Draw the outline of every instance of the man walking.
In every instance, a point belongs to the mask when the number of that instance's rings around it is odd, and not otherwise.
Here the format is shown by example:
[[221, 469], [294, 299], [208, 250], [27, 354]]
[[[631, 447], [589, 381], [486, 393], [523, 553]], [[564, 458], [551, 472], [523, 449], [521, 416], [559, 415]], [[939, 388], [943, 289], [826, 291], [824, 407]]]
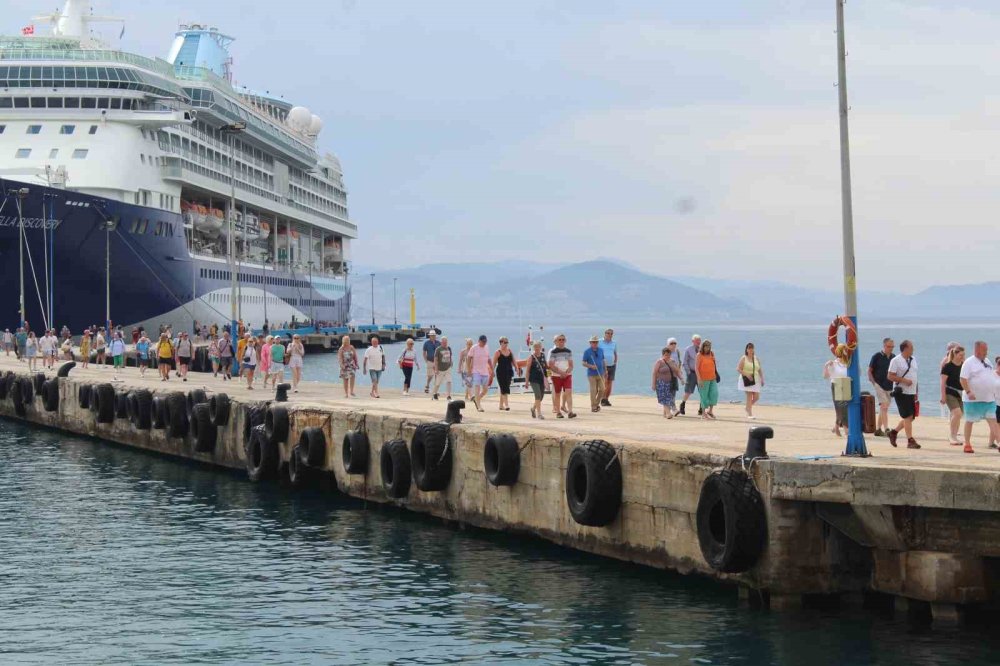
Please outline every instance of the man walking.
[[615, 372], [618, 360], [617, 343], [613, 340], [614, 330], [609, 328], [604, 333], [604, 338], [598, 344], [599, 347], [603, 354], [606, 367], [606, 374], [604, 395], [601, 401], [601, 406], [611, 406], [609, 399], [612, 392], [612, 389], [615, 378]]
[[888, 430], [888, 413], [891, 393], [893, 386], [888, 377], [890, 363], [895, 357], [894, 351], [895, 344], [893, 340], [887, 337], [883, 341], [883, 348], [871, 357], [868, 368], [868, 378], [874, 389], [879, 408], [878, 418], [874, 435], [878, 437], [885, 436]]
[[964, 391], [963, 402], [965, 423], [964, 430], [964, 453], [974, 453], [971, 441], [973, 424], [983, 419], [987, 421], [990, 433], [990, 441], [998, 441], [998, 426], [996, 414], [995, 389], [996, 378], [993, 366], [988, 357], [988, 344], [983, 341], [976, 341], [973, 356], [965, 360], [960, 370], [960, 380]]
[[914, 349], [911, 340], [905, 340], [900, 343], [900, 354], [891, 360], [888, 370], [888, 379], [896, 384], [893, 394], [901, 420], [895, 428], [888, 431], [889, 442], [893, 447], [897, 447], [897, 438], [900, 430], [904, 430], [907, 438], [907, 447], [911, 449], [920, 449], [921, 447], [913, 437], [912, 426], [915, 415], [915, 405], [918, 392], [918, 365], [916, 360], [913, 356]]
[[[685, 415], [685, 406], [686, 402], [695, 391], [698, 386], [698, 379], [696, 366], [698, 353], [701, 345], [701, 339], [700, 335], [696, 334], [691, 337], [692, 344], [684, 350], [682, 364], [682, 368], [685, 378], [685, 392], [678, 411], [679, 415]], [[703, 410], [699, 407], [699, 415], [701, 415]]]
[[478, 337], [478, 343], [471, 348], [467, 356], [472, 376], [473, 388], [473, 400], [479, 412], [485, 411], [481, 405], [481, 401], [485, 397], [494, 378], [495, 372], [491, 353], [487, 345], [487, 338], [484, 334]]
[[13, 347], [13, 335], [8, 328], [4, 330], [3, 339], [3, 345], [6, 355], [9, 356], [11, 351]]
[[16, 345], [16, 355], [19, 360], [23, 360], [25, 356], [27, 337], [27, 332], [24, 327], [18, 327], [15, 337]]
[[596, 335], [590, 338], [590, 347], [583, 352], [582, 363], [587, 370], [587, 374], [590, 391], [590, 399], [592, 412], [599, 412], [601, 407], [602, 399], [605, 394], [604, 381], [607, 372], [604, 354], [599, 345], [600, 341]]
[[433, 399], [438, 401], [441, 384], [445, 384], [446, 390], [446, 399], [451, 402], [452, 382], [452, 370], [453, 362], [452, 351], [449, 345], [447, 336], [442, 336], [440, 343], [434, 354], [432, 365], [434, 366], [434, 384]]
[[434, 366], [435, 353], [441, 344], [437, 339], [437, 332], [432, 328], [428, 333], [428, 338], [423, 345], [422, 351], [426, 369], [426, 374], [425, 393], [429, 393], [430, 384], [434, 378], [435, 373]]

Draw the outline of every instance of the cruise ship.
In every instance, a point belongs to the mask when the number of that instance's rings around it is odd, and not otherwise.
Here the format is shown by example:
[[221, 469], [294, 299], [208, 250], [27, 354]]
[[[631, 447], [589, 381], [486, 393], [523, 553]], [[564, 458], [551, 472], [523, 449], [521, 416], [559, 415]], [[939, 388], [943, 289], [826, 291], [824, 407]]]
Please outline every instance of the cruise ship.
[[341, 326], [350, 319], [350, 294], [347, 284], [351, 240], [357, 237], [357, 226], [350, 222], [341, 164], [333, 154], [319, 151], [320, 117], [269, 92], [234, 86], [229, 48], [234, 39], [213, 27], [197, 24], [180, 25], [165, 60], [115, 50], [94, 36], [94, 24], [121, 20], [94, 15], [84, 2], [67, 0], [60, 12], [35, 18], [15, 36], [0, 37], [0, 258], [0, 328], [13, 327], [24, 318], [33, 330], [67, 325], [73, 333], [105, 321], [155, 332], [163, 324], [179, 330], [197, 323], [225, 325], [234, 317], [256, 328], [312, 322], [319, 326]]

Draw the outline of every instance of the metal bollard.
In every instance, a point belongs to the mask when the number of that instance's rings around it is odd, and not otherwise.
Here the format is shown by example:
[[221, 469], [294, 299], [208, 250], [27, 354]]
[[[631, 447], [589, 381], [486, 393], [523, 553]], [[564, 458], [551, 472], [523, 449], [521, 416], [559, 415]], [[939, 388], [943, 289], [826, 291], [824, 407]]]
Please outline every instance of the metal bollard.
[[744, 462], [749, 462], [755, 459], [760, 458], [767, 459], [768, 455], [766, 449], [766, 440], [773, 438], [774, 432], [772, 428], [768, 426], [758, 426], [750, 429], [748, 439], [746, 451], [743, 455]]
[[454, 400], [448, 403], [445, 419], [445, 422], [451, 424], [461, 423], [463, 417], [460, 411], [465, 408], [466, 404], [464, 400]]
[[276, 386], [275, 402], [288, 402], [288, 392], [291, 388], [291, 384], [287, 383], [283, 383]]

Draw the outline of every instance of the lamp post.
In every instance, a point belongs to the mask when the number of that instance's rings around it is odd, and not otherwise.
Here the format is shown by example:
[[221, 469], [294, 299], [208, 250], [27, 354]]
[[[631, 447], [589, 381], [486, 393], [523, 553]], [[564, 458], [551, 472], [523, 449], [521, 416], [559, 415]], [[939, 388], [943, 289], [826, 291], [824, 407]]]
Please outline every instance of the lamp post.
[[231, 304], [231, 316], [230, 329], [233, 340], [237, 334], [237, 280], [235, 258], [235, 148], [234, 135], [246, 129], [246, 123], [241, 121], [221, 126], [220, 130], [227, 135], [229, 141], [230, 163], [230, 179], [231, 187], [229, 207], [227, 212], [228, 222], [228, 259], [231, 282], [231, 292], [230, 296]]
[[106, 232], [106, 325], [106, 330], [110, 338], [111, 335], [110, 300], [110, 235], [115, 227], [115, 221], [112, 219], [105, 218], [104, 223], [104, 228]]
[[26, 240], [25, 238], [23, 220], [23, 201], [29, 193], [28, 187], [10, 191], [15, 197], [18, 212], [19, 236], [19, 298], [21, 327], [25, 329], [26, 323], [24, 273], [23, 251]]
[[310, 312], [310, 321], [313, 328], [316, 329], [316, 323], [314, 311], [314, 297], [313, 290], [312, 273], [314, 265], [314, 261], [309, 261], [307, 264], [309, 268], [309, 278]]
[[[844, 285], [845, 301], [845, 313], [857, 328], [857, 296], [850, 166], [847, 87], [846, 78], [846, 54], [844, 20], [844, 0], [836, 0], [840, 148]], [[854, 456], [869, 456], [863, 433], [860, 388], [859, 354], [857, 348], [851, 352], [848, 374], [851, 381], [852, 389], [848, 412], [848, 434], [845, 455]]]
[[393, 307], [394, 321], [394, 325], [398, 325], [397, 311], [396, 292], [396, 287], [398, 278], [394, 276], [393, 281]]
[[375, 320], [374, 297], [374, 281], [375, 273], [370, 273], [371, 281], [371, 301], [372, 321], [372, 325], [375, 326]]

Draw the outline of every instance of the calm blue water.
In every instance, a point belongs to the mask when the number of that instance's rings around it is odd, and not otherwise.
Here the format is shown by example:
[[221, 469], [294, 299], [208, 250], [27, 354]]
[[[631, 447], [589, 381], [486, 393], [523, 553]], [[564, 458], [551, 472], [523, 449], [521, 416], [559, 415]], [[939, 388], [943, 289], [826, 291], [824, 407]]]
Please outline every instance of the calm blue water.
[[[659, 324], [612, 324], [619, 347], [619, 365], [614, 391], [621, 393], [650, 395], [651, 410], [656, 411], [655, 395], [650, 391], [651, 369], [668, 337], [676, 337], [682, 350], [689, 344], [693, 333], [712, 340], [721, 374], [720, 401], [743, 400], [736, 386], [736, 366], [748, 341], [755, 344], [765, 375], [763, 403], [805, 406], [827, 406], [830, 401], [829, 382], [822, 380], [822, 366], [831, 356], [826, 344], [827, 325], [774, 326]], [[924, 389], [938, 395], [938, 367], [948, 341], [959, 341], [969, 348], [977, 338], [991, 342], [992, 355], [1000, 354], [1000, 324], [873, 324], [863, 326], [861, 341], [862, 377], [872, 354], [880, 348], [883, 337], [893, 337], [897, 344], [907, 337], [914, 342], [916, 356], [921, 365], [919, 380]], [[515, 350], [526, 356], [523, 343], [528, 326], [501, 322], [463, 322], [438, 322], [454, 347], [461, 345], [466, 337], [478, 338], [479, 333], [488, 335], [492, 350], [501, 334], [509, 337]], [[557, 331], [565, 333], [578, 362], [591, 335], [602, 335], [608, 324], [598, 322], [545, 327], [546, 349]], [[318, 354], [309, 358], [306, 378], [337, 382], [339, 371], [335, 355]], [[391, 366], [382, 384], [399, 388], [402, 384], [402, 374], [394, 364], [403, 344], [386, 345]], [[578, 364], [577, 390], [586, 390], [585, 377]], [[359, 383], [367, 387], [366, 378]], [[864, 390], [870, 390], [866, 380]]]
[[1, 663], [122, 664], [375, 664], [398, 663], [625, 664], [659, 663], [822, 665], [880, 664], [913, 666], [962, 663], [972, 666], [995, 663], [1000, 637], [986, 629], [930, 629], [872, 611], [808, 611], [784, 614], [741, 609], [733, 590], [695, 577], [685, 577], [575, 553], [531, 538], [446, 527], [440, 522], [393, 509], [375, 508], [322, 491], [294, 494], [277, 485], [252, 485], [241, 477], [95, 442], [0, 421], [0, 659]]

